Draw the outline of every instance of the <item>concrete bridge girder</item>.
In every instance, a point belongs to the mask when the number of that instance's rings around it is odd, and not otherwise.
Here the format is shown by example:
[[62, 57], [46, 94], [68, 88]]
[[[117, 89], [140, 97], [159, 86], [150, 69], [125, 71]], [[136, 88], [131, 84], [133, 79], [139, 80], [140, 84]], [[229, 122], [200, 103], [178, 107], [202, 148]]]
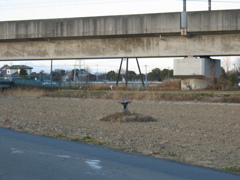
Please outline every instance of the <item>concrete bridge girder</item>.
[[[74, 18], [41, 20], [15, 21], [0, 22], [0, 60], [41, 59], [64, 59], [87, 58], [112, 58], [135, 57], [168, 57], [191, 56], [212, 56], [239, 55], [240, 39], [240, 9], [235, 10], [206, 11], [192, 12], [187, 12], [186, 17], [186, 26], [183, 32], [181, 32], [181, 13], [178, 12], [134, 15], [114, 16]], [[181, 36], [181, 33], [185, 34], [190, 36]]]
[[240, 39], [240, 34], [226, 34], [220, 35], [197, 35], [190, 38], [183, 36], [166, 36], [144, 37], [135, 37], [94, 39], [79, 39], [71, 40], [47, 39], [43, 41], [4, 42], [0, 43], [0, 60], [20, 60], [49, 59], [73, 59], [77, 58], [81, 59], [96, 58], [112, 58], [135, 57], [170, 57], [193, 56], [216, 56], [235, 55], [239, 55]]
[[[239, 33], [240, 29], [240, 9], [234, 10], [204, 11], [187, 12], [183, 13], [177, 12], [164, 13], [144, 14], [131, 15], [113, 16], [91, 17], [68, 18], [56, 19], [34, 20], [12, 21], [0, 22], [0, 41], [14, 41], [27, 39], [68, 38], [84, 38], [104, 36], [145, 36], [153, 34], [180, 35], [180, 28], [184, 26], [190, 33], [199, 35], [206, 34], [214, 34], [219, 33], [224, 34]], [[184, 14], [185, 18], [181, 18], [181, 14]]]

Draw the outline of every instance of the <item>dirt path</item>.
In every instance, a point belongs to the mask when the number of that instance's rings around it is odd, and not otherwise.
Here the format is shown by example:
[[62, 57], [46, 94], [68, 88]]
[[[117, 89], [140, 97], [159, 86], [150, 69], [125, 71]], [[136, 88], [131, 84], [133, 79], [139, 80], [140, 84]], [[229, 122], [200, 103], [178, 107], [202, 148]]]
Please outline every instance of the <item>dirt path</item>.
[[91, 99], [55, 98], [7, 97], [0, 97], [0, 127], [10, 127], [14, 129], [40, 134], [56, 136], [66, 136], [71, 139], [77, 138], [81, 139], [87, 136], [103, 142], [107, 142], [109, 147], [131, 151], [135, 151], [158, 157], [168, 158], [199, 165], [218, 168], [229, 166], [240, 166], [240, 104], [176, 102], [146, 101], [134, 101], [129, 105], [129, 109], [133, 112], [152, 116], [159, 121], [144, 123], [139, 122], [123, 123], [111, 123], [99, 121], [102, 117], [110, 114], [121, 111], [121, 105], [115, 100]]

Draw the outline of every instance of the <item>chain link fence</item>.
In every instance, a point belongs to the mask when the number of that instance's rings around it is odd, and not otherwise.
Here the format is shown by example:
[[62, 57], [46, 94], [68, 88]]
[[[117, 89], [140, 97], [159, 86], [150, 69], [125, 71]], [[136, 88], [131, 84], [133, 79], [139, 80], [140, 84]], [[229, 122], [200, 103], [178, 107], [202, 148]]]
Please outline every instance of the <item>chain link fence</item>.
[[[86, 88], [90, 88], [94, 86], [99, 86], [99, 87], [103, 86], [107, 87], [114, 86], [116, 85], [116, 81], [78, 81], [80, 80], [74, 81], [62, 81], [64, 80], [56, 81], [51, 81], [49, 77], [47, 76], [21, 76], [18, 77], [0, 77], [0, 84], [3, 84], [8, 82], [10, 83], [11, 82], [15, 84], [16, 85], [26, 85], [38, 87], [47, 87], [58, 88], [67, 89]], [[128, 83], [128, 87], [143, 87], [142, 82], [140, 81], [129, 81]], [[119, 86], [125, 86], [125, 82], [120, 81], [119, 84]], [[149, 86], [149, 82], [145, 82], [145, 86]]]

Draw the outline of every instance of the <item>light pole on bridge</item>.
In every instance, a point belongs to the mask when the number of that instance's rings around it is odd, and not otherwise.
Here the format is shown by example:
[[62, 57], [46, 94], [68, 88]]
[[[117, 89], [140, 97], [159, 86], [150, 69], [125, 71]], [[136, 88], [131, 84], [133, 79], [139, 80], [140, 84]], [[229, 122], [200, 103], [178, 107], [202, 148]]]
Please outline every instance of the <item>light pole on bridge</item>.
[[[183, 12], [186, 12], [186, 1], [188, 0], [183, 0]], [[211, 11], [211, 0], [208, 0], [208, 11]]]
[[183, 0], [183, 12], [186, 12], [186, 0]]
[[208, 10], [211, 11], [211, 0], [208, 0]]

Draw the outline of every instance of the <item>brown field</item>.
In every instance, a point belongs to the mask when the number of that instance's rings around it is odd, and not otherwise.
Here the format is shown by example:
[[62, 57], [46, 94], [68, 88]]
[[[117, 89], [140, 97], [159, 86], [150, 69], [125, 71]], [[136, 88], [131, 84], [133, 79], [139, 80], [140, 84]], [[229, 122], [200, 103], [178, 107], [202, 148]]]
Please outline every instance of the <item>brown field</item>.
[[[18, 95], [6, 91], [0, 95], [0, 126], [22, 131], [62, 138], [99, 144], [112, 148], [141, 153], [159, 158], [166, 158], [198, 165], [217, 168], [240, 166], [240, 104], [236, 103], [215, 103], [220, 101], [219, 99], [225, 99], [225, 102], [230, 102], [226, 99], [232, 99], [232, 102], [238, 102], [239, 95], [238, 91], [230, 92], [214, 92], [210, 91], [198, 92], [154, 92], [139, 91], [137, 92], [125, 91], [121, 92], [103, 91], [93, 91], [89, 92], [79, 91], [64, 91], [50, 92], [36, 91], [35, 95], [29, 92], [25, 94], [21, 91]], [[149, 115], [158, 121], [155, 122], [138, 122], [120, 123], [99, 121], [100, 119], [108, 115], [121, 111], [122, 108], [118, 101], [121, 97], [128, 97], [134, 101], [128, 106], [132, 112], [144, 115]], [[185, 94], [188, 94], [187, 101], [182, 101]], [[61, 96], [59, 97], [45, 97], [47, 96]]]

